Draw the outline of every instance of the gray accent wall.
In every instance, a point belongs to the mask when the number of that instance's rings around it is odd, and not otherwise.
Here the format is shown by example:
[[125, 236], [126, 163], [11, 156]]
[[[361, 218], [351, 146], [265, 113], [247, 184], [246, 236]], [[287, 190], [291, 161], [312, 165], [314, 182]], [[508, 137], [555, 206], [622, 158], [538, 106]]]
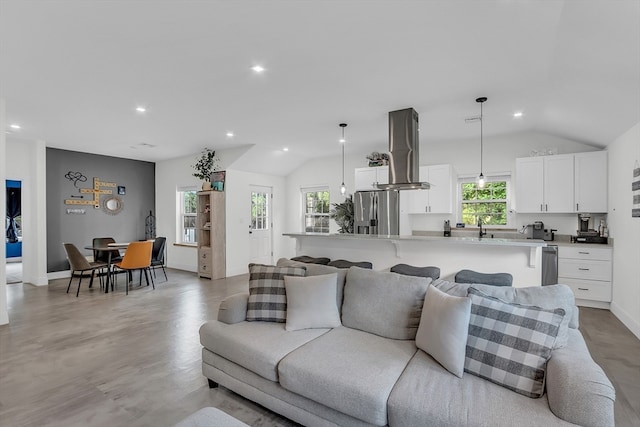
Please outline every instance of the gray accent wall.
[[[151, 211], [155, 211], [155, 163], [56, 149], [46, 148], [46, 187], [47, 209], [47, 272], [63, 271], [69, 268], [62, 243], [74, 243], [85, 255], [91, 255], [91, 251], [83, 249], [85, 245], [91, 245], [93, 237], [112, 237], [117, 241], [133, 241], [145, 238], [145, 219]], [[107, 214], [102, 208], [97, 209], [92, 205], [65, 205], [65, 199], [72, 199], [72, 195], [85, 197], [77, 200], [93, 200], [93, 194], [81, 194], [78, 188], [93, 188], [93, 177], [97, 177], [103, 182], [112, 182], [125, 187], [126, 194], [118, 196], [123, 200], [123, 209], [116, 215]], [[76, 185], [64, 176], [71, 172], [79, 172], [87, 179], [83, 182], [79, 180]], [[68, 208], [85, 209], [85, 214], [67, 214]], [[117, 187], [112, 191], [117, 194]], [[101, 202], [106, 195], [101, 195]]]

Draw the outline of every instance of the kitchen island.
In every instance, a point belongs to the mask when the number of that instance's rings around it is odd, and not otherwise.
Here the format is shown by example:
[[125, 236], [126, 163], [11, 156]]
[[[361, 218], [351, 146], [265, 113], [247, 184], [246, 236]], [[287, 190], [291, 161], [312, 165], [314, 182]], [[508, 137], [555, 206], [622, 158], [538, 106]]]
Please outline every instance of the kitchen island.
[[372, 261], [374, 270], [386, 270], [399, 263], [417, 266], [435, 266], [441, 268], [441, 279], [452, 280], [457, 272], [463, 269], [469, 269], [484, 273], [506, 272], [513, 275], [513, 287], [539, 286], [541, 282], [541, 248], [548, 245], [543, 240], [521, 239], [501, 239], [470, 237], [445, 237], [402, 235], [375, 235], [296, 233], [284, 233], [284, 235], [296, 239], [296, 255], [306, 255], [314, 257], [328, 257], [332, 259], [345, 259], [351, 261]]

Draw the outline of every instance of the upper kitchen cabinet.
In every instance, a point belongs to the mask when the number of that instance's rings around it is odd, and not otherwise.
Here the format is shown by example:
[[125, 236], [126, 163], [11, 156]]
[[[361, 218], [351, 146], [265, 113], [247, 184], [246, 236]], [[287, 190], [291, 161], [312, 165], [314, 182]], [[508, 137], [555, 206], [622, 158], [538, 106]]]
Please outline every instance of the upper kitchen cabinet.
[[378, 167], [355, 168], [355, 191], [360, 191], [377, 190], [377, 184], [388, 184], [389, 180], [389, 166], [380, 166]]
[[575, 161], [575, 211], [579, 212], [598, 213], [607, 213], [607, 190], [608, 186], [607, 181], [608, 174], [607, 167], [607, 151], [594, 151], [596, 152], [579, 153], [574, 155]]
[[521, 213], [570, 213], [575, 212], [574, 199], [574, 155], [562, 155], [538, 157], [520, 158], [516, 159], [517, 182], [516, 187], [517, 211]]
[[420, 181], [428, 181], [432, 187], [428, 190], [413, 190], [403, 191], [404, 195], [409, 199], [408, 206], [408, 213], [416, 214], [421, 213], [429, 213], [448, 214], [452, 212], [452, 167], [448, 164], [440, 165], [420, 166], [419, 172]]

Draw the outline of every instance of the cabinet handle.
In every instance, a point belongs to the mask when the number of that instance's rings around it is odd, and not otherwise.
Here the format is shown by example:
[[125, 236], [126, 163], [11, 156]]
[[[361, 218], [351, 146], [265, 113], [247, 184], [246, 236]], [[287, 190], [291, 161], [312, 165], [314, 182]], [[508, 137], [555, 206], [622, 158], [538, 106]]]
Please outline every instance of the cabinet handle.
[[548, 211], [548, 204], [545, 204], [545, 211]]
[[580, 204], [576, 203], [576, 211], [579, 211], [579, 205]]
[[542, 213], [543, 209], [543, 204], [541, 204], [540, 206], [540, 210]]
[[580, 251], [577, 253], [582, 254], [587, 254], [587, 255], [591, 253], [589, 252]]
[[589, 289], [587, 288], [578, 288], [578, 290], [585, 291], [589, 291]]
[[425, 206], [425, 213], [428, 213], [428, 206]]
[[583, 271], [589, 271], [589, 268], [578, 268], [578, 270]]

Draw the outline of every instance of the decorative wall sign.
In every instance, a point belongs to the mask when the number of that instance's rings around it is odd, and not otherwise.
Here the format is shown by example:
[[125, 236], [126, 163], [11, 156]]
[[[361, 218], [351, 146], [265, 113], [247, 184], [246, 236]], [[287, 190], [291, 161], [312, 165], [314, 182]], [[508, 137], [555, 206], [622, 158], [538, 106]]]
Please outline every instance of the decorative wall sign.
[[632, 217], [640, 218], [640, 163], [636, 160], [633, 171], [632, 188]]
[[93, 205], [95, 209], [100, 209], [100, 194], [113, 194], [113, 190], [110, 189], [106, 190], [101, 189], [100, 187], [114, 188], [118, 185], [115, 183], [105, 182], [101, 182], [99, 178], [95, 177], [93, 179], [93, 188], [80, 188], [80, 192], [84, 194], [93, 194], [93, 199], [83, 200], [66, 199], [64, 204], [73, 205]]
[[126, 194], [126, 190], [125, 186], [118, 186], [117, 189], [117, 194], [120, 195], [124, 195]]
[[65, 173], [65, 178], [74, 183], [74, 187], [78, 188], [77, 183], [80, 182], [86, 182], [88, 177], [84, 176], [81, 172], [68, 171], [66, 175]]
[[86, 214], [86, 209], [82, 208], [67, 208], [66, 210], [66, 214], [78, 214], [82, 215]]

